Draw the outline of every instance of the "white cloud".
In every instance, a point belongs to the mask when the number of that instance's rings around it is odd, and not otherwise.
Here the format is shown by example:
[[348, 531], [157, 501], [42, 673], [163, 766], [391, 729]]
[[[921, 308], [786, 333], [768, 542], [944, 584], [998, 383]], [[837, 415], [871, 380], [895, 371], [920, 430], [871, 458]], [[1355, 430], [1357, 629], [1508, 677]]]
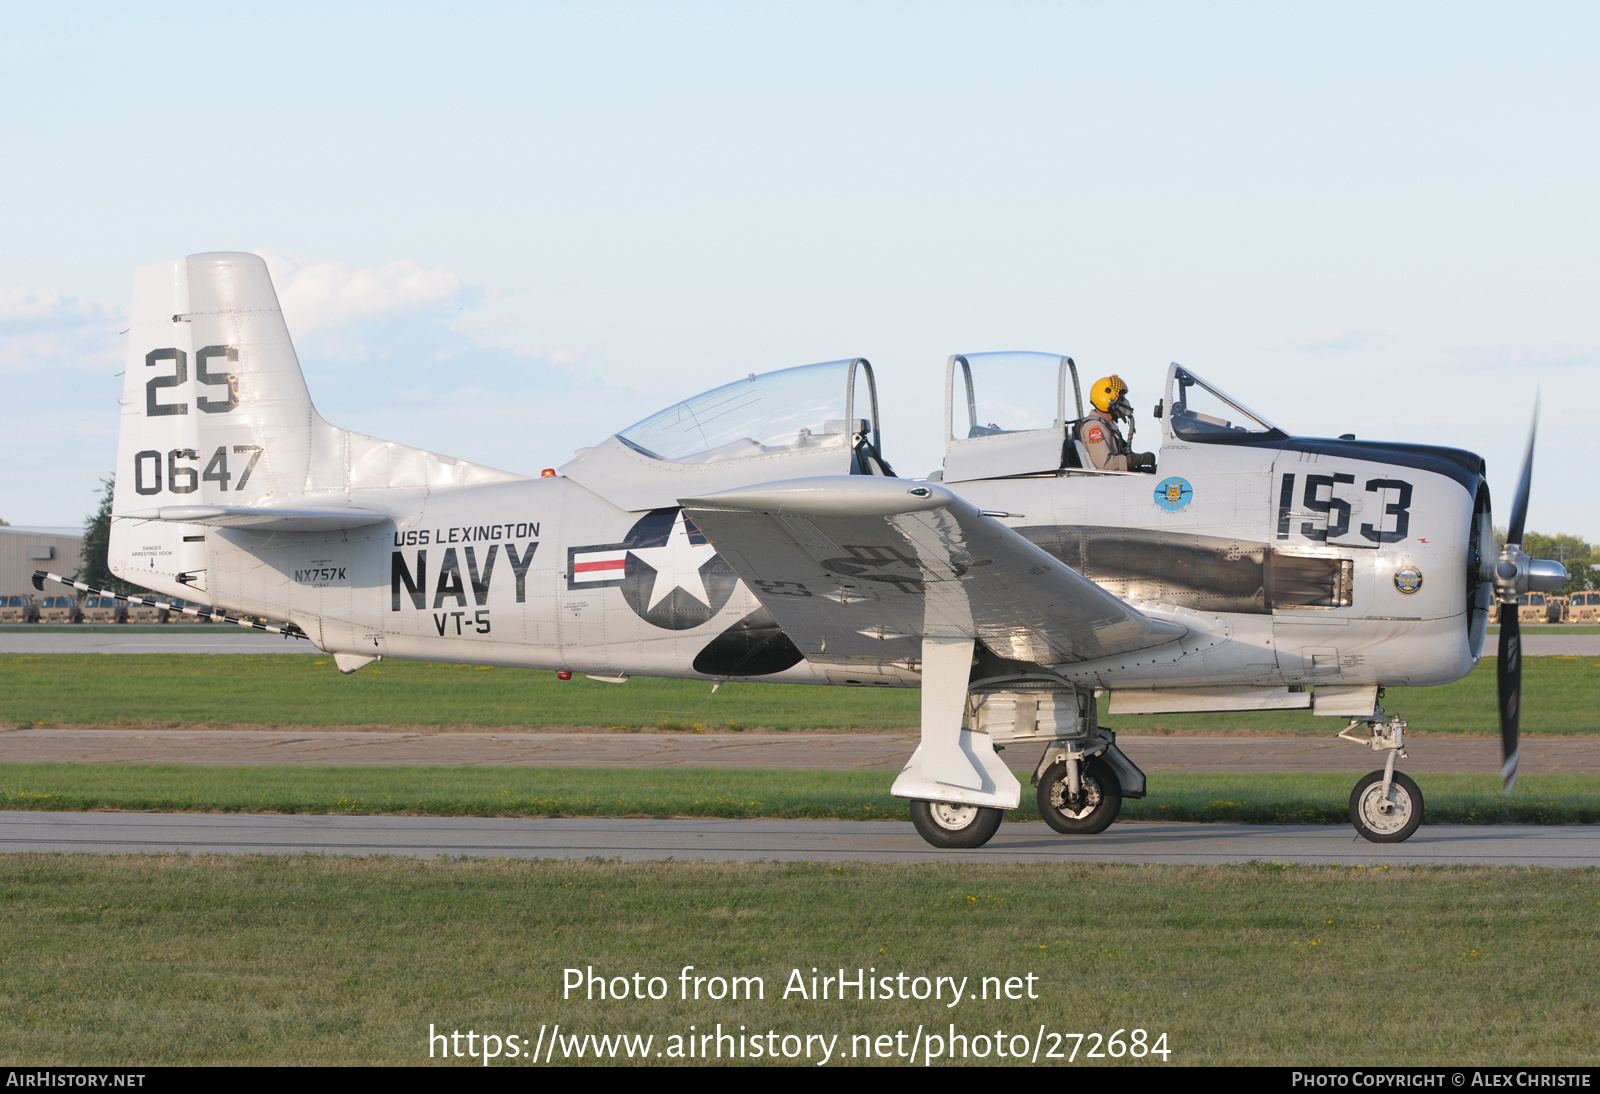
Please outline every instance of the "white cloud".
[[1459, 348], [1450, 353], [1458, 364], [1469, 369], [1502, 369], [1506, 368], [1567, 369], [1592, 366], [1600, 361], [1600, 346], [1592, 343], [1558, 342], [1526, 342]]
[[1397, 335], [1385, 332], [1360, 330], [1347, 328], [1326, 328], [1291, 337], [1283, 345], [1284, 349], [1306, 352], [1376, 350], [1389, 346], [1397, 340]]
[[0, 492], [1, 515], [17, 524], [75, 524], [94, 504], [98, 482], [113, 468], [118, 421], [117, 404], [125, 342], [117, 333], [128, 326], [123, 308], [68, 295], [53, 288], [0, 288], [0, 377], [4, 377], [7, 402], [6, 426], [0, 430], [0, 465], [39, 468], [38, 473], [13, 477]]
[[103, 366], [114, 371], [123, 347], [116, 333], [127, 324], [120, 310], [109, 305], [62, 294], [56, 287], [44, 288], [0, 288], [0, 374], [25, 374], [36, 371], [52, 375], [99, 371]]
[[459, 277], [452, 271], [425, 267], [413, 260], [399, 260], [377, 267], [355, 267], [339, 262], [308, 263], [296, 256], [273, 251], [262, 251], [292, 335], [300, 335], [354, 325], [401, 314], [438, 308], [452, 301], [462, 289]]
[[87, 317], [99, 315], [110, 311], [105, 306], [62, 295], [59, 289], [52, 287], [41, 289], [15, 288], [0, 288], [0, 322], [55, 320], [73, 316]]

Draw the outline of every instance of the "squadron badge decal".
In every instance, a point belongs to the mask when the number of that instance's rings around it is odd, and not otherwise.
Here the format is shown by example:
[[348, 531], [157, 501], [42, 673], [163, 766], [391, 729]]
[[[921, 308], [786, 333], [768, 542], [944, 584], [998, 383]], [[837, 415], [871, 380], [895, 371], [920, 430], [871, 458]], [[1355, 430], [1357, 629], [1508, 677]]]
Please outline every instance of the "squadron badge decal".
[[1396, 589], [1403, 595], [1413, 595], [1421, 589], [1423, 582], [1423, 575], [1419, 568], [1412, 566], [1406, 566], [1396, 571], [1393, 579]]
[[1154, 491], [1154, 499], [1159, 507], [1171, 513], [1184, 510], [1193, 498], [1193, 486], [1183, 477], [1170, 477], [1157, 484]]
[[727, 604], [737, 582], [736, 575], [689, 519], [677, 507], [654, 510], [639, 519], [621, 542], [568, 548], [567, 586], [569, 590], [618, 587], [629, 607], [648, 623], [664, 629], [688, 630], [706, 623]]

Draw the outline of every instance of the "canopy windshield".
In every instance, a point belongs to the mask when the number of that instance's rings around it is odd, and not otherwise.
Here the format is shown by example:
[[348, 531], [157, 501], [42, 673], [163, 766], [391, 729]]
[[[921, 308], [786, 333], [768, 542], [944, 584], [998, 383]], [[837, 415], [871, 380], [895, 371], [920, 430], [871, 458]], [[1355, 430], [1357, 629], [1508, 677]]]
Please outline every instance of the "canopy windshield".
[[[700, 394], [648, 417], [618, 434], [619, 439], [643, 454], [659, 460], [692, 463], [705, 463], [800, 449], [847, 446], [876, 429], [876, 423], [865, 418], [850, 422], [856, 403], [853, 390], [859, 366], [872, 386], [870, 366], [860, 358], [795, 367], [750, 377]], [[875, 393], [859, 407], [875, 416]]]
[[953, 360], [951, 439], [967, 439], [1007, 433], [1062, 427], [1067, 412], [1066, 389], [1069, 359], [1056, 354], [1022, 351], [1007, 351], [957, 355]]
[[1250, 436], [1285, 435], [1282, 430], [1261, 418], [1184, 368], [1174, 365], [1170, 393], [1170, 426], [1176, 436], [1195, 441], [1226, 441]]

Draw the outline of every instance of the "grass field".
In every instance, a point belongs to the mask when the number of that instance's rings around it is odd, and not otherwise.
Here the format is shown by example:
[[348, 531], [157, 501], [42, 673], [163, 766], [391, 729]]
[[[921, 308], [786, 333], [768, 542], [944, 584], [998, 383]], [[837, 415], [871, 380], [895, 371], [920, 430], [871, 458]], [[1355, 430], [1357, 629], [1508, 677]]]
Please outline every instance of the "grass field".
[[[688, 769], [228, 766], [93, 764], [0, 764], [0, 809], [402, 814], [460, 816], [545, 816], [908, 819], [906, 802], [889, 795], [892, 778], [887, 772]], [[1124, 803], [1122, 819], [1256, 823], [1348, 823], [1348, 799], [1357, 771], [1346, 774], [1298, 774], [1157, 772], [1149, 776], [1149, 797]], [[1438, 774], [1421, 778], [1428, 823], [1600, 823], [1600, 775], [1523, 775], [1511, 797], [1500, 795], [1497, 775]], [[1012, 820], [1038, 819], [1032, 791], [1025, 784], [1022, 805]]]
[[[905, 1035], [897, 1051], [909, 1051], [916, 1028], [972, 1035], [1146, 1031], [1148, 1042], [1165, 1033], [1171, 1064], [1591, 1064], [1600, 1048], [1592, 974], [1600, 958], [1600, 873], [1593, 870], [957, 865], [648, 864], [322, 858], [0, 855], [0, 1055], [7, 1064], [428, 1063], [428, 1027], [537, 1038], [541, 1025], [560, 1023], [564, 1034], [651, 1034], [651, 1056], [695, 1028], [839, 1036], [834, 1063], [853, 1064], [851, 1035]], [[811, 968], [965, 978], [975, 995], [984, 976], [1034, 978], [1035, 1000], [815, 1001], [781, 997], [794, 968], [809, 982]], [[563, 969], [592, 967], [603, 975], [661, 976], [671, 987], [662, 1002], [562, 1000]], [[679, 969], [688, 964], [701, 976], [762, 976], [764, 1000], [679, 1000]]]
[[[126, 624], [92, 623], [65, 625], [74, 631], [94, 631], [144, 633], [158, 633], [176, 631], [211, 631], [232, 629], [237, 625], [194, 622], [175, 622], [164, 625], [156, 624]], [[1522, 634], [1600, 634], [1600, 624], [1530, 624], [1522, 625]], [[10, 624], [0, 624], [0, 633], [50, 631], [63, 628], [62, 624]], [[1495, 635], [1499, 633], [1499, 625], [1490, 625], [1488, 634]]]
[[[0, 655], [0, 725], [419, 725], [423, 726], [837, 729], [904, 729], [918, 725], [918, 691], [734, 682], [713, 695], [703, 682], [636, 678], [620, 686], [579, 678], [562, 683], [550, 672], [387, 660], [344, 678], [326, 659], [301, 655]], [[1600, 664], [1593, 659], [1542, 657], [1525, 659], [1523, 731], [1530, 734], [1600, 733]], [[1390, 688], [1384, 706], [1405, 716], [1417, 732], [1497, 734], [1494, 662], [1488, 658], [1463, 680], [1440, 688]], [[1328, 735], [1336, 720], [1282, 711], [1106, 718], [1107, 723], [1127, 732], [1257, 732]]]
[[[1522, 624], [1521, 634], [1550, 635], [1587, 635], [1600, 634], [1600, 625], [1592, 624]], [[1497, 636], [1500, 632], [1499, 625], [1488, 627], [1488, 633], [1492, 636]], [[1489, 648], [1484, 652], [1493, 653], [1493, 649]]]

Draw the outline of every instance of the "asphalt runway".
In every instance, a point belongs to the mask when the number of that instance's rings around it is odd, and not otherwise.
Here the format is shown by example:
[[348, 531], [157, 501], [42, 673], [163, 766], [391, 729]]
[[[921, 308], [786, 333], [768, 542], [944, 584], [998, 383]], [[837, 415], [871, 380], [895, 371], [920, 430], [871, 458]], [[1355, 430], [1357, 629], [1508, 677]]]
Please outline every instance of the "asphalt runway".
[[1600, 827], [1425, 826], [1406, 843], [1389, 845], [1367, 843], [1345, 826], [1265, 826], [1209, 824], [1121, 823], [1094, 837], [1063, 837], [1039, 823], [1006, 823], [987, 847], [974, 851], [939, 851], [924, 843], [908, 822], [535, 819], [0, 811], [0, 850], [11, 852], [388, 855], [411, 857], [451, 856], [642, 861], [1105, 862], [1204, 865], [1270, 862], [1315, 865], [1458, 865], [1600, 867]]
[[[323, 654], [311, 642], [219, 624], [205, 630], [175, 631], [153, 626], [130, 628], [77, 628], [60, 625], [0, 631], [0, 654], [52, 654], [97, 653], [120, 654], [161, 653], [274, 653]], [[1600, 634], [1570, 635], [1525, 632], [1522, 637], [1525, 656], [1600, 656]], [[1485, 655], [1494, 656], [1497, 640], [1491, 635], [1485, 646]]]
[[[899, 771], [916, 746], [916, 736], [905, 733], [777, 733], [435, 732], [368, 730], [26, 728], [0, 731], [0, 761], [15, 763], [69, 762], [214, 764], [670, 767]], [[1380, 766], [1382, 758], [1355, 744], [1332, 737], [1262, 737], [1118, 736], [1119, 746], [1147, 772], [1345, 772], [1353, 776]], [[1451, 772], [1498, 773], [1501, 765], [1498, 738], [1411, 737], [1402, 769], [1414, 775]], [[1525, 774], [1600, 772], [1600, 738], [1529, 738], [1523, 740], [1520, 771]], [[1030, 776], [1041, 752], [1040, 746], [1014, 746], [1002, 755], [1016, 771]]]
[[[1524, 656], [1556, 656], [1587, 657], [1600, 656], [1600, 635], [1531, 634], [1524, 632], [1521, 637]], [[1491, 638], [1486, 641], [1484, 654], [1493, 657], [1498, 647], [1498, 638]]]

